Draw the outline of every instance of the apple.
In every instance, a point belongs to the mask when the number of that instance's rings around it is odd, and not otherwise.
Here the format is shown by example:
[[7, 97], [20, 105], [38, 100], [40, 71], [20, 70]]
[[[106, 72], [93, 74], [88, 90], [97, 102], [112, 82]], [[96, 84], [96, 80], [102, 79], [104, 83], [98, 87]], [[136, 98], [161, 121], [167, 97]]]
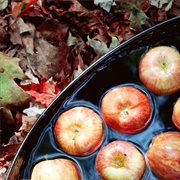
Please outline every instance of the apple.
[[143, 156], [140, 152], [134, 145], [129, 142], [120, 140], [117, 140], [110, 143], [104, 147], [98, 152], [95, 163], [95, 167], [100, 177], [104, 180], [110, 180], [114, 179], [115, 180], [128, 180], [133, 179], [138, 180], [142, 179], [144, 173], [146, 168], [146, 165], [145, 160]]
[[173, 107], [172, 117], [172, 121], [176, 127], [180, 130], [180, 99], [178, 99], [175, 103]]
[[64, 179], [78, 180], [82, 179], [81, 173], [76, 163], [69, 159], [58, 158], [56, 159], [42, 161], [38, 163], [33, 167], [31, 175], [31, 180], [45, 180], [43, 179], [50, 180], [66, 180]]
[[158, 46], [151, 49], [144, 55], [139, 64], [139, 77], [142, 83], [152, 92], [158, 95], [166, 95], [171, 94], [180, 90], [180, 53], [176, 50], [173, 48], [166, 46]]
[[93, 110], [87, 107], [79, 106], [72, 108], [62, 113], [58, 118], [55, 124], [54, 129], [55, 138], [60, 148], [65, 152], [72, 155], [79, 156], [83, 156], [91, 154], [93, 152], [99, 148], [102, 143], [104, 139], [104, 129], [103, 122], [100, 116]]
[[157, 135], [152, 139], [152, 142], [146, 154], [147, 159], [147, 163], [154, 174], [158, 179], [169, 180], [179, 180], [180, 178], [180, 132], [176, 132], [170, 131], [168, 132], [164, 132]]
[[112, 89], [108, 92], [106, 93], [102, 99], [101, 106], [101, 110], [104, 120], [109, 127], [121, 133], [128, 134], [133, 134], [138, 133], [142, 131], [147, 127], [151, 120], [152, 110], [152, 108], [151, 103], [149, 98], [145, 93], [138, 89], [134, 87], [130, 86], [120, 86]]

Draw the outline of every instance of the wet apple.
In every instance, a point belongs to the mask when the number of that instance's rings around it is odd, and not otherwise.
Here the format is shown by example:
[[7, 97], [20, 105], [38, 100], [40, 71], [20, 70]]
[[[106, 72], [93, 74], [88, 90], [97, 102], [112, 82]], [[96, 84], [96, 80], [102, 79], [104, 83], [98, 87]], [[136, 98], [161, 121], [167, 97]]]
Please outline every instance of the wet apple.
[[180, 53], [175, 49], [168, 46], [158, 46], [151, 49], [144, 55], [139, 64], [139, 77], [142, 83], [152, 92], [159, 95], [164, 95], [171, 94], [180, 90]]
[[33, 167], [31, 175], [31, 180], [66, 180], [64, 179], [78, 180], [82, 179], [81, 173], [77, 165], [72, 160], [68, 159], [58, 158], [59, 159], [55, 159], [42, 161], [38, 163]]
[[70, 109], [62, 113], [58, 118], [55, 124], [54, 129], [55, 138], [60, 148], [61, 149], [65, 152], [69, 154], [79, 156], [83, 156], [88, 155], [97, 150], [102, 143], [104, 138], [104, 129], [103, 122], [100, 116], [93, 110], [87, 107], [82, 107], [78, 106]]
[[141, 180], [145, 171], [146, 165], [145, 160], [143, 156], [139, 150], [132, 144], [129, 142], [118, 140], [116, 141], [112, 142], [107, 145], [100, 150], [97, 155], [95, 165], [97, 171], [100, 177], [104, 180], [131, 180], [129, 179]]
[[107, 125], [111, 128], [121, 133], [128, 134], [134, 134], [142, 131], [147, 127], [151, 120], [152, 110], [152, 108], [151, 103], [149, 98], [145, 93], [138, 89], [134, 87], [130, 86], [120, 86], [112, 89], [108, 92], [106, 93], [102, 99], [101, 105], [101, 109], [102, 115]]
[[175, 132], [171, 131], [169, 132], [165, 132], [158, 134], [153, 138], [150, 146], [149, 149], [146, 154], [147, 160], [147, 162], [150, 168], [156, 177], [161, 180], [161, 179], [166, 180], [179, 180], [180, 178], [180, 132]]
[[176, 127], [176, 128], [180, 130], [180, 99], [178, 99], [175, 103], [173, 107], [172, 117], [172, 121]]

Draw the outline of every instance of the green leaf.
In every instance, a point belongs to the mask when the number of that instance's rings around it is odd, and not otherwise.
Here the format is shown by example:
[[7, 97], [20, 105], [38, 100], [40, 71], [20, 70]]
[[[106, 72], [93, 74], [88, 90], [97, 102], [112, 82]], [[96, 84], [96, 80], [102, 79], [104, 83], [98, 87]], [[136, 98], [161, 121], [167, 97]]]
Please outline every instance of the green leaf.
[[0, 0], [0, 10], [4, 10], [8, 5], [8, 0]]
[[19, 66], [20, 59], [10, 57], [5, 54], [0, 52], [0, 107], [8, 114], [7, 112], [10, 111], [10, 107], [15, 106], [21, 106], [28, 101], [30, 97], [23, 89], [18, 86], [14, 80], [15, 79], [23, 80], [25, 77], [25, 76], [22, 70]]
[[148, 21], [149, 18], [148, 17], [144, 12], [136, 7], [134, 7], [131, 12], [129, 19], [131, 24], [130, 25], [130, 26], [133, 30], [137, 32], [141, 32], [143, 29], [142, 30], [142, 25], [148, 26], [149, 27], [151, 26]]

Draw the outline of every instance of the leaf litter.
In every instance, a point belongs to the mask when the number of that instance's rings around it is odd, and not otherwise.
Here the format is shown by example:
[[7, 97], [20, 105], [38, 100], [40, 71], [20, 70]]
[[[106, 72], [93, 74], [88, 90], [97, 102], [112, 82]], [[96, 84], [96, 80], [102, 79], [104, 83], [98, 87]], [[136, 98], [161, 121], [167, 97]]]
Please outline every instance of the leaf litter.
[[0, 0], [0, 111], [1, 131], [0, 178], [4, 179], [13, 158], [24, 139], [36, 120], [54, 99], [69, 83], [103, 55], [121, 43], [146, 29], [166, 20], [179, 15], [180, 2], [177, 0], [165, 0], [161, 1], [155, 0], [147, 0], [143, 1], [137, 0], [103, 0], [105, 1], [97, 0], [82, 1], [72, 0], [67, 1], [49, 0]]

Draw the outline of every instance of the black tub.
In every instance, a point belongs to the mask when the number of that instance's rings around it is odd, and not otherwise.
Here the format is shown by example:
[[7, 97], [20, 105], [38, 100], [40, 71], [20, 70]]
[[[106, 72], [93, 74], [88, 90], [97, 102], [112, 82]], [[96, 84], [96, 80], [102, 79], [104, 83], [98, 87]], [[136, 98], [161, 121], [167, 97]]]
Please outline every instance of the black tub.
[[[94, 164], [97, 153], [103, 146], [114, 140], [119, 139], [128, 141], [134, 144], [143, 155], [146, 152], [153, 136], [159, 132], [168, 131], [178, 131], [171, 121], [171, 115], [174, 102], [180, 97], [180, 92], [178, 92], [168, 96], [158, 96], [148, 91], [142, 84], [139, 79], [138, 72], [138, 65], [140, 58], [149, 48], [160, 45], [174, 46], [173, 47], [180, 51], [180, 17], [176, 17], [153, 27], [135, 36], [117, 47], [102, 57], [96, 62], [93, 64], [71, 83], [63, 90], [51, 104], [42, 114], [28, 134], [18, 151], [9, 169], [6, 180], [29, 179], [33, 165], [46, 158], [51, 159], [58, 157], [66, 157], [75, 161], [78, 165], [83, 175], [83, 179], [100, 179], [94, 168]], [[85, 157], [78, 157], [69, 155], [60, 150], [56, 144], [53, 132], [53, 126], [58, 116], [64, 111], [72, 107], [80, 105], [89, 107], [101, 115], [100, 108], [100, 103], [104, 94], [111, 88], [124, 85], [125, 84], [137, 87], [147, 94], [150, 99], [152, 107], [151, 122], [145, 130], [136, 134], [130, 135], [118, 133], [112, 130], [105, 125], [105, 138], [100, 148], [90, 155]], [[147, 166], [143, 179], [157, 179], [151, 172]]]

